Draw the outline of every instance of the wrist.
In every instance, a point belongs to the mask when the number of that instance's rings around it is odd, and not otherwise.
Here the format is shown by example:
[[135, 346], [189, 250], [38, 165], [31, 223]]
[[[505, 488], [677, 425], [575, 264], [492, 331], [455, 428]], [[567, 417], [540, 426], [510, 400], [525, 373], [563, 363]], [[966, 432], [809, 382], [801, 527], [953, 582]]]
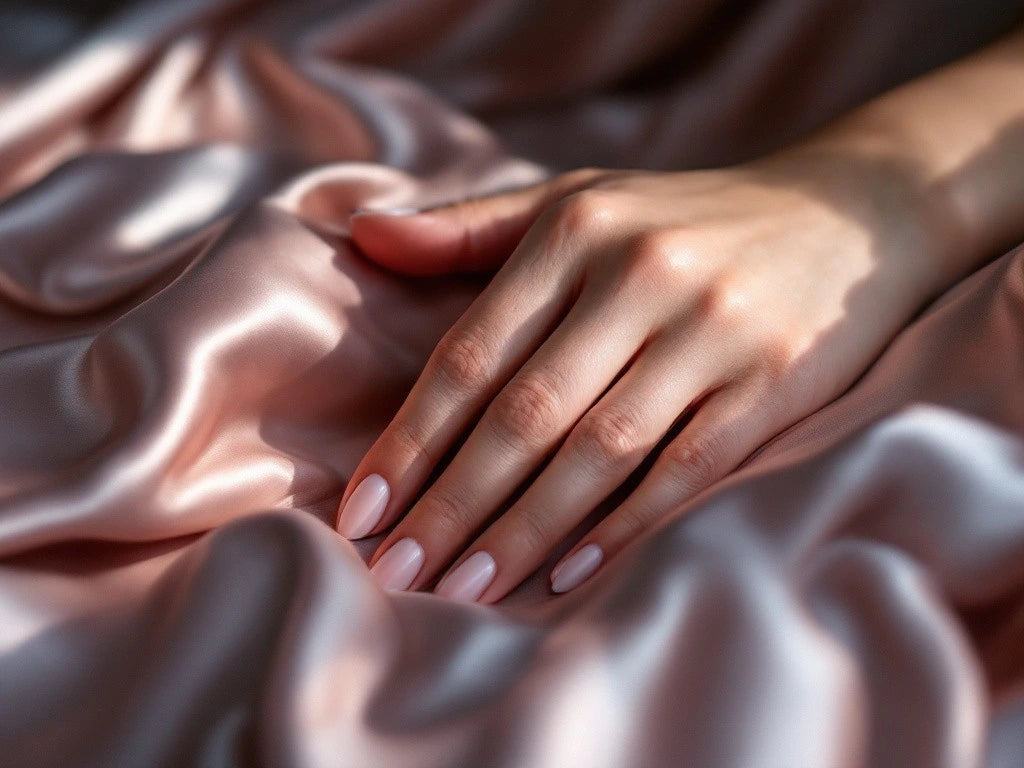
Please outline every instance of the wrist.
[[934, 295], [962, 276], [964, 255], [972, 249], [966, 225], [950, 188], [897, 126], [863, 119], [846, 121], [795, 146], [750, 164], [761, 173], [782, 174], [802, 187], [807, 194], [829, 206], [841, 216], [854, 220], [871, 234], [878, 259], [899, 260], [909, 285], [924, 298]]

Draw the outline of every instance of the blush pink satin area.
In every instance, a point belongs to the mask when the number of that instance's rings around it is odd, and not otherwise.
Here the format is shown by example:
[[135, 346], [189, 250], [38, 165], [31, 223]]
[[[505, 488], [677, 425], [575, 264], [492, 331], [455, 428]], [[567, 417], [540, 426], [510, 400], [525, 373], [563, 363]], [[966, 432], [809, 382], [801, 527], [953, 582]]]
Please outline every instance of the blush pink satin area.
[[49, 12], [45, 3], [0, 9], [0, 762], [5, 766], [267, 766], [383, 768], [511, 767], [1020, 768], [1024, 758], [1024, 246], [1003, 256], [943, 295], [904, 330], [850, 392], [769, 442], [744, 468], [631, 546], [578, 591], [551, 596], [545, 570], [496, 607], [379, 591], [355, 548], [329, 527], [346, 478], [407, 392], [436, 340], [481, 289], [481, 279], [405, 280], [363, 261], [344, 238], [353, 207], [428, 204], [535, 181], [551, 168], [596, 164], [675, 168], [740, 159], [784, 143], [882, 89], [979, 46], [1019, 20], [1024, 8], [1009, 2], [773, 0], [735, 11], [725, 0], [628, 2], [397, 0], [370, 2], [188, 0], [140, 4], [92, 17]]

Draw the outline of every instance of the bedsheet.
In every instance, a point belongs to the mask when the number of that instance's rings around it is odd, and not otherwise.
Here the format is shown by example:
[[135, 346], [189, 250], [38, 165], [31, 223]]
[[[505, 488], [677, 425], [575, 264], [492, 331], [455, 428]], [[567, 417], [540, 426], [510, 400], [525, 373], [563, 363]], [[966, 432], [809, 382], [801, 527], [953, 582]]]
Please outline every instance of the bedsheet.
[[542, 571], [496, 607], [456, 604], [428, 594], [383, 594], [363, 564], [374, 542], [347, 543], [330, 527], [347, 476], [402, 400], [435, 343], [487, 278], [404, 279], [367, 263], [346, 240], [346, 218], [355, 207], [430, 204], [532, 182], [557, 169], [584, 164], [674, 169], [741, 160], [784, 144], [871, 95], [993, 39], [1024, 11], [1006, 2], [551, 2], [424, 0], [369, 2], [182, 0], [115, 7], [108, 3], [10, 5], [0, 13], [0, 663], [0, 763], [6, 766], [333, 766], [380, 767], [751, 766], [770, 768], [1009, 768], [1024, 765], [1024, 247], [1010, 251], [948, 291], [912, 321], [849, 392], [764, 445], [743, 467], [633, 544], [581, 590], [553, 597]]

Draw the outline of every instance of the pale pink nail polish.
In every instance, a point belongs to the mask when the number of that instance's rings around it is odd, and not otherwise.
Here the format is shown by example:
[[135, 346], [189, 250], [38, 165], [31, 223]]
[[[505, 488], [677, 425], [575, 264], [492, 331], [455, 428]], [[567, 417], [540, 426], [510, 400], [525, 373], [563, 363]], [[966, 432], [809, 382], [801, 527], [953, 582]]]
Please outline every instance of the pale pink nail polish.
[[423, 548], [416, 540], [407, 537], [400, 540], [394, 544], [386, 551], [372, 568], [371, 573], [383, 589], [390, 591], [403, 591], [408, 589], [420, 571], [425, 559], [425, 554]]
[[596, 571], [603, 559], [603, 550], [596, 544], [590, 543], [580, 549], [554, 569], [552, 576], [552, 590], [556, 593], [563, 593], [571, 590], [580, 585]]
[[349, 498], [340, 516], [338, 523], [338, 532], [350, 540], [364, 537], [371, 532], [380, 521], [390, 497], [390, 490], [387, 482], [379, 474], [372, 474], [363, 479]]
[[436, 590], [436, 594], [458, 601], [471, 602], [477, 600], [491, 584], [496, 574], [497, 569], [495, 560], [488, 552], [478, 551], [468, 558], [443, 580]]

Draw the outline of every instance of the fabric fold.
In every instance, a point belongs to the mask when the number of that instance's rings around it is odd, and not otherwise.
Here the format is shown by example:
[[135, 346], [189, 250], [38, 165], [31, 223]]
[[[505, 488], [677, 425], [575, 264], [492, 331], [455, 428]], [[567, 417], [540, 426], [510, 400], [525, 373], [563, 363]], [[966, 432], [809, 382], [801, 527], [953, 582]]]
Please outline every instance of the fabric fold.
[[[481, 290], [488, 277], [404, 278], [367, 262], [346, 238], [348, 216], [357, 207], [430, 205], [538, 181], [558, 168], [591, 163], [672, 169], [735, 161], [783, 144], [875, 93], [985, 43], [1024, 17], [1012, 4], [762, 2], [741, 13], [727, 2], [557, 3], [446, 0], [140, 3], [98, 19], [73, 9], [52, 33], [1, 55], [0, 121], [0, 751], [5, 766], [532, 766], [666, 766], [1008, 768], [1024, 761], [1024, 396], [1024, 245], [954, 286], [910, 323], [848, 392], [764, 445], [742, 468], [633, 543], [576, 591], [552, 595], [545, 568], [493, 608], [380, 589], [363, 562], [376, 542], [350, 544], [332, 530], [339, 497], [357, 462], [401, 403], [438, 339]], [[26, 8], [21, 30], [58, 18]]]

